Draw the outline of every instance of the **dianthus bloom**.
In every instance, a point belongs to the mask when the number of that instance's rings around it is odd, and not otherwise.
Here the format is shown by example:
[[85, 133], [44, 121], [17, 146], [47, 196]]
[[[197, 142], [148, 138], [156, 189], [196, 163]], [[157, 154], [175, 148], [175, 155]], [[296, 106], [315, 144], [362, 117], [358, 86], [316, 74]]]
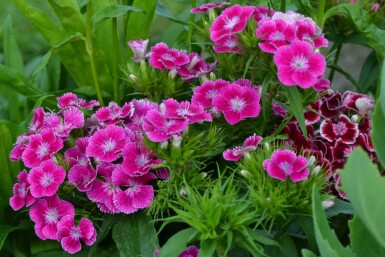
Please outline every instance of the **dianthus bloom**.
[[161, 70], [165, 69], [174, 70], [186, 64], [190, 61], [188, 56], [185, 52], [177, 50], [178, 49], [171, 49], [164, 43], [159, 43], [157, 44], [151, 48], [150, 65], [155, 68]]
[[319, 53], [314, 53], [312, 45], [310, 43], [303, 41], [294, 41], [289, 45], [278, 48], [274, 57], [274, 62], [278, 69], [278, 78], [284, 85], [291, 86], [298, 85], [303, 88], [309, 88], [315, 85], [318, 77], [324, 73], [326, 65], [325, 58]]
[[226, 86], [221, 90], [219, 95], [213, 100], [213, 104], [217, 109], [223, 113], [226, 120], [229, 124], [233, 125], [237, 123], [245, 118], [257, 117], [259, 115], [261, 108], [259, 101], [260, 101], [260, 96], [254, 88], [241, 86], [237, 84], [231, 84]]
[[14, 194], [10, 199], [10, 205], [15, 212], [25, 206], [28, 207], [34, 203], [35, 202], [35, 198], [31, 195], [30, 189], [30, 185], [27, 180], [28, 176], [28, 174], [26, 170], [22, 170], [18, 175], [18, 183], [15, 184], [13, 188], [13, 194]]
[[238, 146], [232, 149], [230, 149], [226, 150], [223, 154], [224, 159], [230, 161], [236, 161], [240, 160], [243, 155], [249, 152], [254, 151], [255, 151], [262, 138], [261, 136], [256, 136], [255, 134], [253, 135], [248, 137], [245, 141], [243, 145], [244, 146]]
[[141, 40], [137, 40], [129, 41], [128, 44], [132, 51], [133, 51], [134, 55], [132, 58], [135, 62], [141, 62], [145, 61], [146, 53], [147, 48], [149, 40], [145, 40], [139, 39]]
[[78, 98], [75, 94], [71, 93], [67, 93], [57, 98], [58, 103], [58, 107], [62, 109], [73, 107], [80, 107], [82, 108], [91, 110], [93, 107], [98, 106], [101, 104], [99, 102], [95, 100], [91, 100], [90, 102], [86, 102], [84, 99]]
[[206, 12], [216, 8], [222, 8], [230, 4], [229, 2], [222, 2], [218, 3], [209, 3], [203, 4], [200, 6], [196, 8], [192, 8], [191, 11], [191, 13], [195, 14], [196, 13], [206, 13]]
[[272, 177], [280, 180], [285, 181], [287, 176], [289, 176], [292, 182], [297, 182], [301, 181], [306, 180], [309, 174], [309, 169], [307, 168], [308, 162], [306, 158], [302, 156], [297, 156], [293, 151], [289, 150], [277, 150], [272, 154], [271, 159], [265, 160], [263, 164], [263, 168], [267, 171], [268, 175]]

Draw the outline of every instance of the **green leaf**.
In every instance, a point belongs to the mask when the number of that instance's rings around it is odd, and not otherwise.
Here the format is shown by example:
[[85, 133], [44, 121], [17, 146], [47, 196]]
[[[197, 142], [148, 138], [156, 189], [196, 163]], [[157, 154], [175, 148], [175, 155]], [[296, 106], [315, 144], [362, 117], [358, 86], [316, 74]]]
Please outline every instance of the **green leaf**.
[[298, 254], [296, 246], [294, 243], [293, 239], [289, 236], [287, 235], [283, 235], [280, 239], [279, 241], [282, 248], [281, 252], [280, 253], [280, 257], [298, 257]]
[[0, 227], [0, 250], [1, 250], [4, 243], [9, 233], [10, 233], [15, 230], [15, 227], [8, 226], [4, 224], [1, 224]]
[[301, 130], [305, 137], [307, 137], [307, 132], [306, 128], [304, 115], [303, 102], [300, 94], [297, 88], [295, 87], [288, 87], [284, 86], [284, 88], [287, 94], [290, 106], [290, 110], [294, 115], [297, 120]]
[[[385, 59], [382, 59], [381, 66], [380, 74], [379, 79], [379, 85], [378, 85], [380, 93], [379, 92], [379, 96], [377, 100], [381, 102], [377, 108], [378, 109], [382, 108], [381, 109], [382, 117], [384, 117], [385, 113]], [[383, 159], [380, 159], [383, 165], [384, 165], [385, 162], [384, 161], [385, 159], [381, 158]], [[381, 152], [381, 154], [385, 154], [385, 152]], [[381, 99], [383, 100], [380, 100]]]
[[360, 219], [378, 242], [385, 248], [385, 221], [382, 214], [385, 213], [385, 202], [379, 199], [378, 197], [385, 194], [385, 180], [379, 173], [375, 164], [373, 164], [366, 153], [360, 148], [356, 148], [349, 156], [344, 168], [340, 173], [342, 186], [342, 190], [346, 193], [355, 210], [355, 213]]
[[303, 257], [317, 257], [317, 255], [316, 255], [311, 251], [306, 249], [302, 249], [302, 253]]
[[339, 241], [335, 233], [331, 230], [327, 221], [326, 216], [321, 204], [321, 198], [315, 183], [313, 186], [313, 211], [314, 225], [315, 233], [317, 241], [321, 256], [328, 257], [339, 257], [343, 256], [346, 257], [354, 257], [356, 256], [349, 247], [343, 247]]
[[358, 87], [359, 91], [363, 93], [367, 93], [371, 91], [376, 88], [376, 83], [379, 76], [379, 64], [378, 62], [374, 51], [372, 51], [367, 57], [362, 67], [360, 74], [358, 83]]
[[358, 83], [357, 82], [353, 76], [351, 75], [350, 74], [350, 73], [346, 71], [338, 65], [336, 64], [332, 64], [328, 65], [328, 67], [333, 69], [337, 71], [341, 74], [347, 79], [357, 88], [359, 87]]
[[156, 11], [155, 9], [156, 13], [157, 14], [161, 16], [171, 20], [177, 23], [179, 23], [183, 25], [188, 25], [188, 23], [177, 19], [168, 11], [160, 1], [157, 2]]
[[309, 16], [314, 20], [317, 20], [317, 15], [314, 10], [314, 9], [311, 5], [309, 1], [310, 0], [294, 0], [293, 2], [302, 13], [306, 13]]
[[162, 247], [158, 256], [159, 257], [171, 257], [176, 256], [186, 249], [188, 243], [195, 237], [197, 232], [194, 228], [187, 228], [177, 233], [170, 238], [168, 240], [166, 244]]
[[201, 241], [200, 250], [198, 256], [199, 257], [210, 257], [214, 256], [215, 251], [217, 243], [217, 241], [215, 240], [208, 239], [206, 240]]
[[350, 235], [350, 240], [353, 251], [359, 256], [372, 257], [385, 256], [385, 248], [381, 246], [371, 234], [368, 230], [363, 222], [356, 215], [353, 220], [349, 221]]
[[118, 17], [119, 17], [126, 14], [126, 13], [130, 11], [133, 12], [143, 12], [143, 10], [139, 8], [131, 6], [118, 5], [116, 6], [107, 6], [99, 10], [93, 15], [92, 20], [93, 27], [94, 29], [104, 21], [109, 18]]
[[47, 65], [52, 55], [51, 51], [49, 51], [41, 58], [38, 64], [35, 68], [32, 74], [32, 80], [35, 80], [37, 74], [41, 72]]
[[23, 73], [23, 58], [15, 38], [14, 35], [13, 30], [12, 19], [10, 15], [5, 19], [3, 27], [3, 37], [4, 55], [4, 59], [5, 65], [12, 68], [21, 73]]
[[384, 142], [385, 120], [385, 113], [381, 107], [381, 102], [385, 102], [385, 99], [377, 99], [377, 100], [374, 111], [371, 118], [372, 118], [372, 124], [371, 139], [376, 150], [376, 154], [381, 163], [384, 168], [385, 166], [385, 146]]
[[131, 257], [133, 256], [152, 257], [157, 245], [156, 238], [156, 232], [151, 221], [149, 217], [142, 213], [138, 213], [128, 216], [123, 216], [114, 226], [112, 232], [112, 236], [119, 250], [121, 257]]
[[334, 199], [334, 203], [335, 202], [333, 206], [327, 209], [326, 208], [326, 213], [327, 217], [331, 217], [335, 216], [339, 214], [345, 214], [352, 215], [354, 214], [354, 210], [352, 204], [348, 202], [338, 199]]

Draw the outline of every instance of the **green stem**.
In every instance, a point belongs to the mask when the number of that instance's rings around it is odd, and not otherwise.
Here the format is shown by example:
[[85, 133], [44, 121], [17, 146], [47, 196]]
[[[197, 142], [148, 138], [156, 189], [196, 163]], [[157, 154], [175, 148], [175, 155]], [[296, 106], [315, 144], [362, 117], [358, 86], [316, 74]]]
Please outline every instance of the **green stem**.
[[[191, 51], [191, 45], [192, 39], [193, 27], [195, 20], [195, 15], [191, 13], [190, 15], [189, 24], [189, 29], [187, 37], [187, 41], [189, 48], [190, 53]], [[197, 3], [197, 1], [196, 0], [192, 0], [191, 3], [192, 8], [195, 8]]]
[[317, 23], [319, 24], [317, 24], [322, 30], [324, 23], [323, 18], [325, 10], [325, 6], [326, 2], [325, 0], [319, 0], [318, 3], [318, 8]]
[[[115, 16], [113, 19], [112, 17], [113, 41], [113, 54], [112, 58], [113, 66], [113, 81], [114, 97], [114, 101], [119, 104], [120, 102], [119, 82], [118, 79], [118, 72], [119, 58], [120, 54], [118, 42], [119, 42], [118, 35], [117, 23], [117, 19]], [[117, 5], [116, 1], [113, 1], [113, 5]]]
[[[337, 44], [337, 49], [334, 60], [334, 64], [337, 64], [339, 59], [342, 47], [342, 45], [341, 40], [337, 39], [338, 40], [334, 43]], [[331, 83], [334, 77], [335, 71], [334, 67], [331, 71], [330, 75], [329, 76], [329, 80]]]
[[92, 1], [89, 1], [87, 5], [87, 21], [86, 42], [86, 50], [90, 60], [91, 71], [92, 73], [92, 77], [94, 84], [98, 101], [99, 101], [101, 106], [104, 106], [104, 104], [101, 92], [97, 74], [94, 57], [93, 52], [93, 46], [92, 39], [93, 41], [92, 30], [92, 24], [91, 20], [93, 13]]

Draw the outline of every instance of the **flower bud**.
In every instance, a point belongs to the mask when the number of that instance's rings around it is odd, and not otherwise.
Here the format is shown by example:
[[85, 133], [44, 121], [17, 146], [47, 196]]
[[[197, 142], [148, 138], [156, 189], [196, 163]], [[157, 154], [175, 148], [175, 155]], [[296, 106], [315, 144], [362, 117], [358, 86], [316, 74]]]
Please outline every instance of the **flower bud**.
[[270, 144], [267, 142], [264, 143], [265, 150], [269, 151], [270, 149]]
[[359, 119], [359, 116], [355, 114], [353, 116], [352, 114], [351, 120], [352, 122], [357, 123], [358, 123]]
[[247, 178], [250, 177], [250, 172], [249, 172], [246, 170], [241, 170], [240, 173], [243, 177]]
[[168, 141], [166, 140], [162, 142], [161, 141], [160, 148], [163, 149], [167, 149], [168, 145]]
[[362, 98], [358, 98], [355, 102], [355, 104], [358, 110], [359, 114], [363, 116], [364, 115], [369, 111], [373, 109], [374, 105], [372, 100], [370, 98], [366, 97], [360, 97]]
[[179, 148], [181, 144], [183, 137], [182, 135], [176, 135], [178, 134], [172, 136], [172, 146], [176, 148]]
[[137, 78], [134, 74], [130, 74], [129, 76], [132, 81], [134, 82], [138, 79]]
[[316, 175], [320, 173], [321, 169], [321, 167], [322, 166], [318, 165], [315, 167], [314, 168], [312, 171], [312, 173]]
[[308, 166], [311, 166], [315, 164], [316, 160], [315, 155], [314, 157], [313, 155], [309, 157], [308, 162]]
[[187, 196], [187, 190], [184, 188], [180, 189], [180, 192], [179, 192], [181, 196]]
[[327, 209], [332, 207], [333, 205], [334, 207], [335, 201], [333, 200], [324, 200], [326, 201], [322, 201], [322, 204], [321, 202], [323, 209]]

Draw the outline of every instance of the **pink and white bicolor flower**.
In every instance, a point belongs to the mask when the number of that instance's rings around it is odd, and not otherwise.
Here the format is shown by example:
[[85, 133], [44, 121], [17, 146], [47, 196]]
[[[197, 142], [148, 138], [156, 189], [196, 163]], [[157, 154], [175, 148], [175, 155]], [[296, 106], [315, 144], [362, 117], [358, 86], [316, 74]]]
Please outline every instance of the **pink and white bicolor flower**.
[[250, 152], [255, 151], [260, 142], [261, 142], [262, 138], [261, 136], [256, 136], [255, 134], [248, 137], [243, 144], [243, 146], [238, 146], [232, 149], [230, 149], [226, 150], [223, 154], [224, 159], [230, 161], [237, 161], [241, 159], [246, 153]]
[[28, 207], [34, 203], [36, 199], [31, 194], [30, 189], [30, 185], [27, 179], [28, 178], [28, 174], [26, 170], [22, 170], [18, 175], [18, 183], [15, 184], [13, 188], [13, 195], [10, 199], [10, 205], [15, 212], [25, 206]]

